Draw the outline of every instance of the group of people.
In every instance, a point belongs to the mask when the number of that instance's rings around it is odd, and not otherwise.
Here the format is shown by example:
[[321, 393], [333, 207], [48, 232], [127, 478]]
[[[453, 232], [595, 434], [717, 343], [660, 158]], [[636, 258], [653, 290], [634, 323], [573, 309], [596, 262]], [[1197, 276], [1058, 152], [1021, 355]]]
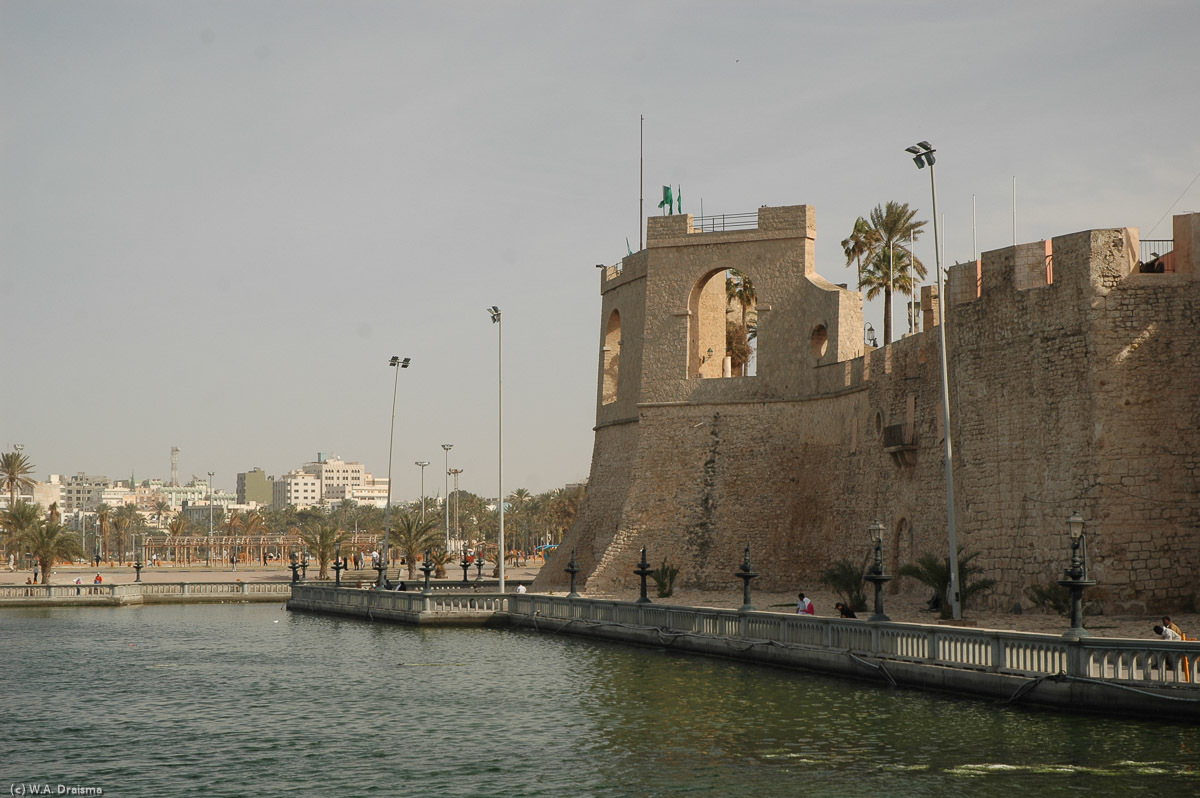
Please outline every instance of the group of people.
[[1152, 628], [1156, 635], [1160, 635], [1164, 640], [1173, 641], [1187, 640], [1190, 639], [1168, 616], [1163, 616], [1161, 625], [1156, 625]]
[[[815, 607], [812, 601], [802, 592], [798, 594], [797, 614], [804, 614], [815, 615]], [[857, 617], [853, 609], [848, 605], [843, 602], [837, 602], [834, 607], [838, 611], [841, 618], [849, 618], [853, 619]]]

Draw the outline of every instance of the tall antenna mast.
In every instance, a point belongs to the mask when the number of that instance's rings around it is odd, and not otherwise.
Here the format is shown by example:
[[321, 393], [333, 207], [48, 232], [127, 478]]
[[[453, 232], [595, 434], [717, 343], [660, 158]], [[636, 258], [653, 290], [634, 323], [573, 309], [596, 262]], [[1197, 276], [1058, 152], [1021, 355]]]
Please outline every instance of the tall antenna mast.
[[178, 477], [178, 455], [180, 451], [179, 447], [173, 445], [170, 450], [171, 458], [171, 463], [170, 486], [175, 487], [179, 486]]
[[643, 247], [644, 194], [643, 192], [644, 152], [644, 115], [640, 115], [639, 130], [639, 218], [638, 222], [639, 242], [639, 252]]

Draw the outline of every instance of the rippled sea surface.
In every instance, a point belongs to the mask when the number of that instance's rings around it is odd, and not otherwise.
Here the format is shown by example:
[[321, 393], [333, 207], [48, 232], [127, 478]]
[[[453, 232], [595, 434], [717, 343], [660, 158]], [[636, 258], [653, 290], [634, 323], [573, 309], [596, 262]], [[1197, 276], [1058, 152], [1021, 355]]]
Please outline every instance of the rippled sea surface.
[[0, 611], [0, 792], [18, 784], [103, 788], [103, 795], [154, 796], [332, 795], [531, 796], [838, 796], [1185, 795], [1200, 795], [1200, 727], [1064, 715], [895, 690], [780, 670], [514, 630], [422, 629], [284, 612], [278, 605], [226, 605]]

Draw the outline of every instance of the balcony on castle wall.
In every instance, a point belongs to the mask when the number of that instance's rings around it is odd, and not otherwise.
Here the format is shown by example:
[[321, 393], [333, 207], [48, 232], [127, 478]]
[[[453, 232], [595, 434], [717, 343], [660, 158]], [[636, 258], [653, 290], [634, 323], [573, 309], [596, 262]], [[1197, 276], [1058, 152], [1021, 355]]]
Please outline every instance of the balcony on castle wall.
[[728, 230], [749, 229], [757, 229], [759, 216], [757, 212], [749, 213], [723, 214], [716, 215], [693, 217], [692, 224], [692, 232], [716, 232]]
[[905, 423], [883, 427], [883, 445], [884, 451], [892, 455], [893, 459], [899, 467], [916, 465], [918, 446], [915, 433]]
[[1170, 239], [1144, 239], [1139, 242], [1139, 265], [1137, 271], [1141, 273], [1168, 273], [1175, 272], [1174, 251], [1174, 241]]

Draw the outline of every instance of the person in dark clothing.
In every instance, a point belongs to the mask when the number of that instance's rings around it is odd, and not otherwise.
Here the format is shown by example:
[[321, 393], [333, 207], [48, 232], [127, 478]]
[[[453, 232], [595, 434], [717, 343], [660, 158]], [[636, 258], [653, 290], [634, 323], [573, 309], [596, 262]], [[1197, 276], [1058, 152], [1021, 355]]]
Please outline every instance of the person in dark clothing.
[[855, 618], [857, 617], [854, 611], [849, 606], [842, 602], [835, 603], [835, 607], [839, 612], [841, 618]]

